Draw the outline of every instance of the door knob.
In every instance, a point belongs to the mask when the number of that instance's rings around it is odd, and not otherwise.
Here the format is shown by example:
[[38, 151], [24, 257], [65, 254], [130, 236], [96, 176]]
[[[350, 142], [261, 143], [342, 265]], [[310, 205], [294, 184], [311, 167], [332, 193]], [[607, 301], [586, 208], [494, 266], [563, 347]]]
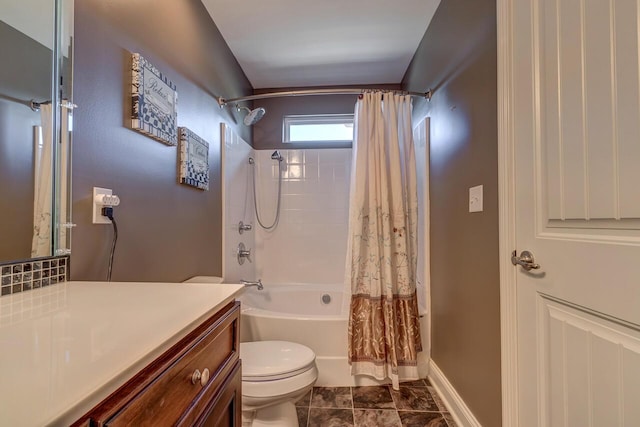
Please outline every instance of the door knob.
[[519, 257], [517, 255], [517, 251], [514, 250], [512, 253], [511, 261], [514, 266], [519, 265], [523, 267], [527, 271], [534, 269], [539, 269], [541, 265], [534, 263], [534, 258], [532, 253], [528, 251], [522, 251]]

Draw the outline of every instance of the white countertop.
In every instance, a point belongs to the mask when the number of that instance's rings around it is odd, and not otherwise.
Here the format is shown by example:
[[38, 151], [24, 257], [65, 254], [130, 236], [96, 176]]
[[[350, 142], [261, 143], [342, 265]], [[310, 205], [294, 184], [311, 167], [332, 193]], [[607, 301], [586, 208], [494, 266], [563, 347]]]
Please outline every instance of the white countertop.
[[166, 283], [67, 282], [0, 298], [0, 425], [17, 426], [68, 425], [80, 417], [198, 325], [233, 299], [243, 286], [230, 284]]

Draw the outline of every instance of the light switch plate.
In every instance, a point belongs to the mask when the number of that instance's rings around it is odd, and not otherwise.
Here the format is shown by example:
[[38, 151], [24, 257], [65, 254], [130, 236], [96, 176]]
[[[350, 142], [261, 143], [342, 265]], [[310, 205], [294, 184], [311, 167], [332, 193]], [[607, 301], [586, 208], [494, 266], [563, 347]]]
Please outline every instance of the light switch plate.
[[469, 212], [483, 212], [483, 185], [478, 186], [472, 187], [469, 190]]

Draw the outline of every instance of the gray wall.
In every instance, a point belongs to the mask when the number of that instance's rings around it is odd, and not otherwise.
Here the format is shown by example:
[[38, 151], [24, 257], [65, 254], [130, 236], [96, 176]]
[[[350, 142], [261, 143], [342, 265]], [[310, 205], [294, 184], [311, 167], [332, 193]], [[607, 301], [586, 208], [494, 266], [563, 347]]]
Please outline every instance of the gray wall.
[[[264, 107], [267, 112], [261, 121], [253, 126], [253, 147], [257, 149], [287, 149], [310, 148], [339, 148], [350, 147], [352, 144], [328, 144], [316, 145], [289, 143], [283, 144], [283, 120], [285, 115], [346, 114], [353, 114], [358, 95], [323, 95], [319, 96], [287, 97], [258, 100], [253, 102], [253, 108]], [[296, 90], [301, 88], [279, 88], [277, 89], [259, 89], [254, 92], [257, 94], [268, 92]], [[377, 88], [394, 89], [400, 89], [400, 85], [376, 85]], [[318, 88], [302, 88], [305, 90]], [[364, 89], [368, 86], [360, 86]]]
[[[123, 0], [83, 0], [75, 3], [75, 59], [74, 102], [79, 105], [75, 117], [73, 165], [73, 217], [78, 226], [72, 233], [72, 280], [101, 280], [105, 279], [112, 234], [111, 226], [91, 224], [91, 196], [93, 186], [112, 188], [123, 200], [114, 213], [120, 230], [112, 280], [141, 281], [180, 281], [194, 275], [221, 274], [221, 240], [220, 121], [227, 121], [246, 141], [251, 139], [251, 130], [240, 124], [240, 115], [219, 109], [213, 95], [232, 97], [251, 94], [252, 88], [204, 7], [199, 0], [158, 0], [152, 3]], [[126, 127], [130, 110], [130, 52], [140, 52], [178, 86], [178, 124], [189, 128], [210, 143], [210, 191], [206, 192], [177, 183], [177, 148], [166, 146]]]
[[[501, 426], [501, 398], [498, 235], [497, 160], [497, 67], [496, 8], [494, 0], [463, 1], [449, 0], [442, 2], [422, 41], [403, 82], [406, 90], [423, 91], [431, 87], [437, 89], [431, 102], [417, 102], [414, 111], [415, 121], [427, 116], [431, 117], [430, 177], [431, 233], [432, 357], [483, 426]], [[468, 188], [480, 184], [484, 185], [484, 213], [468, 213]]]

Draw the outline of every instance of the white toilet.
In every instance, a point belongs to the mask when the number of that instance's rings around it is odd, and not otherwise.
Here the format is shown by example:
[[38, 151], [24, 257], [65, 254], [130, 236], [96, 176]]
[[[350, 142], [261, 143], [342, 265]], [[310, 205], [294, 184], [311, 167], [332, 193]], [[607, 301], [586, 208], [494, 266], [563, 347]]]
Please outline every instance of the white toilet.
[[242, 413], [243, 427], [298, 427], [298, 422], [295, 406], [295, 402], [302, 397], [313, 387], [318, 375], [314, 352], [309, 348], [300, 344], [283, 341], [258, 341], [240, 343], [240, 357], [242, 361]]

